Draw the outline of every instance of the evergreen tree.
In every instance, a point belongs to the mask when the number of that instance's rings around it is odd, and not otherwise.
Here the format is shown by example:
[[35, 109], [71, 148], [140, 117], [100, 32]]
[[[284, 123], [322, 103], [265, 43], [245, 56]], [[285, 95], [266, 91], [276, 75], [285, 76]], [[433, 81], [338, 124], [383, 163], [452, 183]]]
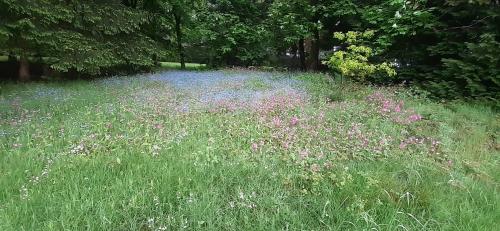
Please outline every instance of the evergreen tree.
[[134, 69], [153, 65], [152, 57], [162, 52], [157, 49], [157, 43], [141, 32], [141, 27], [147, 23], [146, 12], [126, 6], [120, 1], [88, 1], [70, 0], [66, 1], [52, 0], [24, 0], [20, 1], [8, 0], [0, 0], [0, 7], [3, 11], [0, 17], [2, 21], [0, 32], [4, 41], [0, 48], [3, 53], [12, 52], [20, 57], [20, 63], [19, 80], [29, 80], [29, 58], [34, 56], [49, 57], [45, 60], [53, 69], [64, 72], [73, 71], [77, 73], [99, 74], [118, 67]]

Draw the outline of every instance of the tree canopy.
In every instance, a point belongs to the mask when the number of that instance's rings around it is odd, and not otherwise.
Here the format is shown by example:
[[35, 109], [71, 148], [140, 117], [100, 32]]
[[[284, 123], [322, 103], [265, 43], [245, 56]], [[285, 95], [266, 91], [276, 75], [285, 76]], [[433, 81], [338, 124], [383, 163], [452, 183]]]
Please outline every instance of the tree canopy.
[[2, 30], [7, 32], [1, 47], [4, 53], [11, 52], [21, 57], [38, 56], [49, 57], [48, 61], [52, 68], [65, 72], [73, 70], [78, 73], [97, 74], [110, 69], [122, 66], [140, 67], [153, 65], [151, 57], [155, 55], [160, 55], [157, 42], [142, 32], [143, 27], [149, 23], [148, 18], [145, 11], [126, 6], [120, 1], [78, 1], [36, 0], [17, 1], [3, 0], [0, 3], [2, 10]]

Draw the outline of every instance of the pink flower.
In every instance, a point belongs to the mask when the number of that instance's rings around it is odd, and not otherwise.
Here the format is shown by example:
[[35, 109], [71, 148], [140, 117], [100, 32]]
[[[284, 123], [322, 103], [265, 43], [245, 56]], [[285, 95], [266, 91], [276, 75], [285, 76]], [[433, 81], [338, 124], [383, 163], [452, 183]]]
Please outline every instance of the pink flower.
[[256, 152], [257, 151], [259, 147], [257, 143], [252, 143], [251, 147], [252, 151]]
[[395, 112], [399, 112], [397, 113], [401, 112], [403, 107], [404, 103], [402, 100], [401, 102], [399, 102], [397, 106], [395, 108]]
[[290, 126], [294, 126], [298, 124], [299, 120], [298, 118], [294, 116], [295, 117], [292, 117], [290, 122]]
[[410, 122], [414, 122], [418, 121], [422, 119], [422, 116], [418, 114], [412, 114], [411, 116], [410, 114], [409, 120]]
[[325, 115], [324, 111], [322, 111], [319, 113], [318, 120], [322, 121], [324, 119]]
[[384, 112], [390, 112], [390, 110], [391, 102], [389, 100], [385, 100], [383, 103], [382, 110]]
[[361, 138], [363, 147], [367, 147], [369, 143], [369, 140], [367, 138], [363, 137]]
[[273, 117], [273, 125], [276, 127], [281, 127], [282, 122], [280, 118], [276, 116], [277, 117]]
[[401, 149], [405, 149], [407, 146], [406, 141], [405, 143], [404, 141], [400, 143], [399, 148]]

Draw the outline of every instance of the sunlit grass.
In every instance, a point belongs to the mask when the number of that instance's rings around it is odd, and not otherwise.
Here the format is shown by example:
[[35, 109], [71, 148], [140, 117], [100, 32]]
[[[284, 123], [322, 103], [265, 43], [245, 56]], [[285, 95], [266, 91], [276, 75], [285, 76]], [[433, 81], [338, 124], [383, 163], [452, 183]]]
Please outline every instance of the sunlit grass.
[[[177, 62], [160, 62], [160, 66], [163, 68], [172, 69], [179, 69], [181, 68], [181, 64]], [[186, 63], [186, 69], [197, 70], [199, 70], [207, 68], [206, 64], [190, 63]]]
[[[369, 87], [351, 83], [338, 83], [320, 74], [271, 74], [276, 76], [255, 78], [264, 73], [232, 72], [233, 76], [223, 72], [206, 72], [214, 81], [195, 86], [195, 81], [181, 82], [194, 75], [182, 72], [167, 72], [152, 80], [145, 76], [46, 84], [4, 85], [0, 97], [0, 230], [80, 230], [169, 230], [176, 229], [203, 230], [370, 230], [495, 230], [500, 220], [499, 115], [489, 107], [458, 102], [441, 103], [411, 94], [406, 89]], [[244, 101], [228, 100], [218, 97], [229, 92], [231, 97], [246, 96]], [[295, 81], [269, 84], [287, 78]], [[248, 92], [260, 97], [247, 98]], [[298, 94], [302, 88], [307, 95]]]
[[[179, 69], [181, 68], [181, 64], [177, 62], [160, 62], [160, 66], [161, 68], [172, 69]], [[187, 69], [196, 70], [200, 70], [208, 68], [206, 64], [192, 63], [186, 63], [186, 67]], [[0, 55], [0, 62], [4, 62], [8, 61], [8, 56], [4, 56]], [[45, 57], [42, 59], [47, 61], [51, 59], [47, 57], [46, 57]], [[20, 58], [18, 57], [17, 57], [18, 59]]]

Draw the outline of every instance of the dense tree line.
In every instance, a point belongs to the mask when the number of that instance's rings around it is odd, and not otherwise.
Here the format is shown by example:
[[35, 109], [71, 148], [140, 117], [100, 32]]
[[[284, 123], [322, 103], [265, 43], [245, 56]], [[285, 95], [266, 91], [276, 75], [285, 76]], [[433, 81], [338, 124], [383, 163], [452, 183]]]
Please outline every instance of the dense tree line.
[[[499, 41], [500, 19], [500, 4], [497, 0], [306, 0], [74, 0], [0, 0], [0, 54], [19, 61], [18, 79], [26, 81], [30, 76], [30, 64], [41, 63], [49, 69], [74, 75], [99, 75], [121, 71], [133, 72], [148, 69], [155, 66], [159, 60], [178, 61], [184, 66], [186, 61], [207, 63], [212, 66], [236, 65], [241, 66], [265, 65], [270, 66], [284, 66], [305, 70], [330, 70], [344, 74], [348, 73], [358, 80], [382, 83], [405, 81], [420, 85], [441, 97], [472, 97], [499, 100], [500, 85], [500, 45]], [[372, 36], [360, 38], [333, 36], [336, 31], [346, 35], [368, 34]], [[389, 75], [391, 68], [397, 72], [397, 76]], [[384, 71], [374, 71], [384, 63]]]

